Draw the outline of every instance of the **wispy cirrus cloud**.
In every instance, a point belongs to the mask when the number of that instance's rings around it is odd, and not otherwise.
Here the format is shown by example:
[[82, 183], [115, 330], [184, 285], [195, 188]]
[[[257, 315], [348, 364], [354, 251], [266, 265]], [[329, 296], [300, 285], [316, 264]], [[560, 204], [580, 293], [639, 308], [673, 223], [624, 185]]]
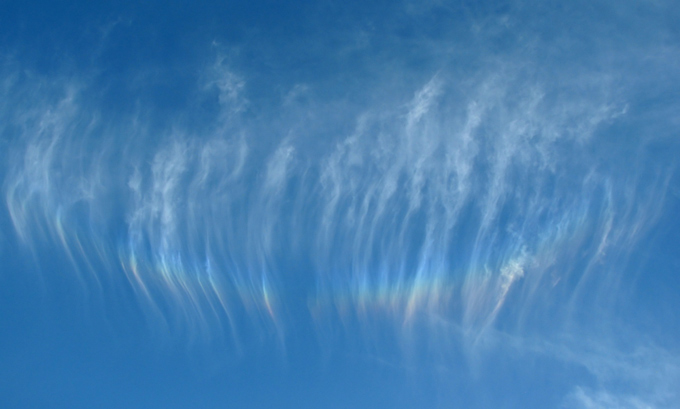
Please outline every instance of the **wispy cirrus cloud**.
[[[58, 249], [85, 285], [105, 289], [126, 283], [134, 292], [151, 325], [195, 341], [222, 333], [235, 350], [246, 347], [249, 332], [286, 344], [301, 321], [312, 321], [320, 342], [329, 346], [354, 337], [374, 351], [398, 349], [403, 356], [453, 366], [455, 348], [473, 356], [502, 338], [522, 345], [522, 350], [539, 350], [529, 338], [589, 332], [594, 320], [613, 318], [637, 277], [632, 267], [642, 258], [640, 245], [657, 226], [673, 188], [675, 143], [672, 103], [650, 102], [646, 89], [655, 81], [639, 69], [651, 67], [653, 74], [677, 78], [676, 49], [664, 43], [648, 51], [624, 41], [575, 47], [572, 36], [550, 40], [523, 7], [474, 11], [463, 36], [405, 28], [403, 18], [382, 24], [349, 25], [350, 39], [336, 56], [316, 60], [323, 74], [302, 82], [298, 70], [266, 74], [274, 65], [295, 66], [279, 56], [293, 49], [306, 56], [346, 31], [340, 27], [319, 41], [297, 39], [276, 52], [263, 47], [261, 60], [217, 50], [211, 63], [194, 65], [193, 87], [176, 110], [143, 103], [154, 99], [144, 75], [134, 78], [122, 108], [111, 107], [101, 84], [87, 78], [32, 74], [14, 64], [4, 64], [2, 89], [3, 199], [17, 239], [39, 254]], [[620, 369], [614, 354], [582, 351], [574, 342], [555, 341], [540, 354], [582, 366], [597, 379], [646, 384], [633, 374], [645, 368], [634, 354], [622, 354]], [[619, 394], [611, 388], [580, 385], [572, 388], [564, 405], [641, 407], [666, 404], [662, 393]], [[434, 3], [431, 10], [401, 10], [417, 20], [450, 9]], [[649, 347], [658, 363], [673, 353]], [[599, 31], [587, 17], [578, 29]], [[333, 65], [357, 70], [334, 74]]]

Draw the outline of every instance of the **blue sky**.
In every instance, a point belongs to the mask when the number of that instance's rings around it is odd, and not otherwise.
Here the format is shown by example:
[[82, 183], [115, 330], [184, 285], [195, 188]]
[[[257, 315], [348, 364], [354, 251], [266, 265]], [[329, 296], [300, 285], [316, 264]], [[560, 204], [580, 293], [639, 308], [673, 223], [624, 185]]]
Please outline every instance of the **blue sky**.
[[0, 360], [0, 401], [9, 408], [287, 408], [675, 408], [680, 400], [680, 327], [675, 313], [680, 306], [678, 134], [680, 103], [680, 8], [671, 1], [622, 2], [432, 1], [382, 2], [96, 2], [3, 2], [0, 6]]

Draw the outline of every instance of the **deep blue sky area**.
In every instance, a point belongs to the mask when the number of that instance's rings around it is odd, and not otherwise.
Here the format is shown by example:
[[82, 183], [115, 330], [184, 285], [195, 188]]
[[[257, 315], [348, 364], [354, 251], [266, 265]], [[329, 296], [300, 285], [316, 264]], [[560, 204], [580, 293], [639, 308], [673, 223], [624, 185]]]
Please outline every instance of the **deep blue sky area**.
[[558, 4], [539, 1], [388, 1], [42, 2], [0, 1], [0, 408], [507, 408], [670, 409], [680, 407], [680, 254], [680, 138], [680, 7], [672, 1], [574, 1]]

